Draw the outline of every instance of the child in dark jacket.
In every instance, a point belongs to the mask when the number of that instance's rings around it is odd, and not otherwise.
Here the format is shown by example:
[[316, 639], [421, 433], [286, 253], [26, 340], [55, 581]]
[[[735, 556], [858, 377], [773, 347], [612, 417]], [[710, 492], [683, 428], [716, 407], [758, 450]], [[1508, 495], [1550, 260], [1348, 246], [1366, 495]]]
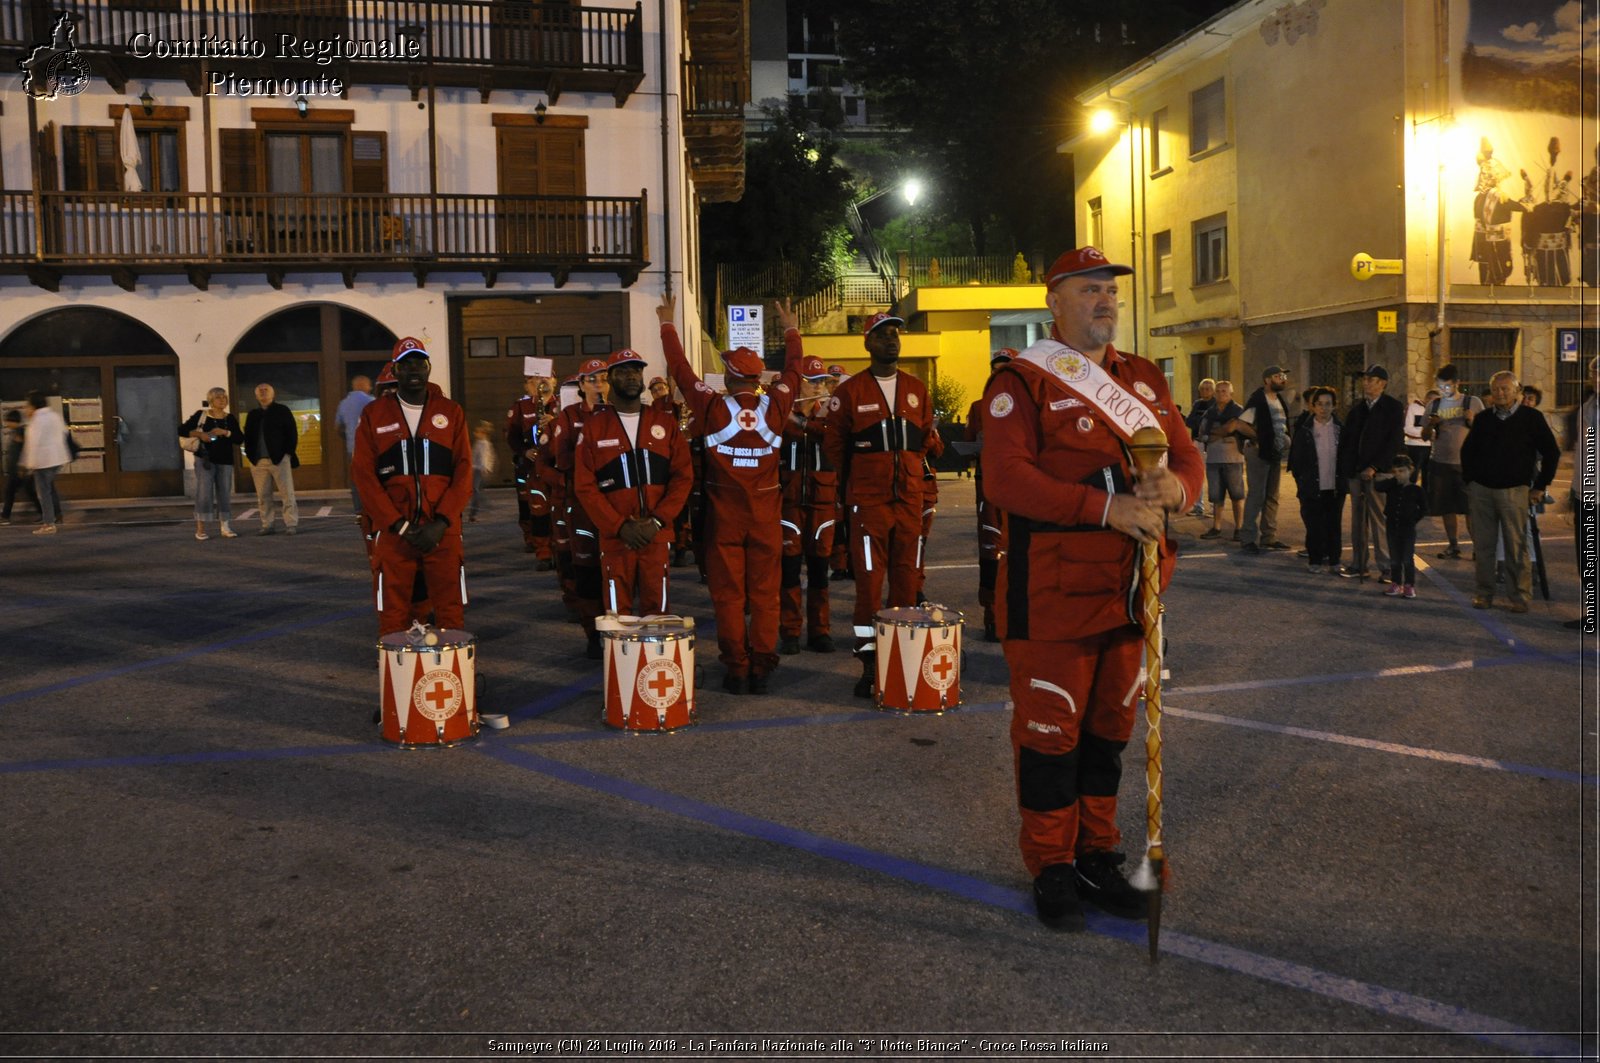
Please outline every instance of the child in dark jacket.
[[1390, 585], [1384, 592], [1385, 596], [1414, 598], [1416, 528], [1428, 511], [1426, 492], [1415, 482], [1415, 468], [1408, 455], [1396, 455], [1391, 467], [1392, 477], [1381, 477], [1373, 486], [1386, 495], [1385, 516], [1389, 555], [1391, 560]]

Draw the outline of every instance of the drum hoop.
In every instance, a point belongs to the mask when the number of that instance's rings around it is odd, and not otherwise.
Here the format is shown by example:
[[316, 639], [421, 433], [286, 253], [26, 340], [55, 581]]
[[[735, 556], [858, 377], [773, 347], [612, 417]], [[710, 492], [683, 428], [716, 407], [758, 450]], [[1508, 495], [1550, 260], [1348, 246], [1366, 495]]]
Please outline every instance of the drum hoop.
[[439, 632], [440, 640], [436, 645], [416, 644], [402, 633], [392, 633], [379, 639], [376, 646], [381, 652], [396, 653], [413, 653], [432, 654], [452, 650], [458, 650], [476, 645], [476, 638], [473, 634], [455, 629], [447, 629]]

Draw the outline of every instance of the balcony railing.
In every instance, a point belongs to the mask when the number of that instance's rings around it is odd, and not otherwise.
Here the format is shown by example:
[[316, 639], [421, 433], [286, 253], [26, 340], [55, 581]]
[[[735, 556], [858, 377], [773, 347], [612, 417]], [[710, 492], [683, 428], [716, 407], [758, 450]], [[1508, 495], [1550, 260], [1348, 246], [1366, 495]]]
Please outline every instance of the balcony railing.
[[213, 70], [234, 72], [239, 78], [333, 73], [359, 83], [416, 83], [431, 65], [437, 84], [546, 89], [556, 96], [563, 89], [618, 92], [619, 103], [643, 78], [641, 7], [603, 8], [506, 0], [443, 0], [427, 3], [391, 0], [0, 0], [0, 50], [18, 50], [49, 42], [54, 21], [62, 11], [74, 15], [77, 45], [93, 72], [115, 83], [135, 77], [196, 77], [200, 58], [209, 59]]
[[743, 69], [733, 64], [686, 61], [683, 65], [683, 74], [686, 114], [692, 118], [742, 118], [749, 91]]
[[45, 272], [161, 272], [336, 271], [408, 269], [422, 277], [441, 270], [553, 272], [559, 283], [576, 271], [615, 272], [630, 284], [647, 262], [647, 197], [359, 194], [326, 195], [33, 192], [0, 191], [0, 267]]

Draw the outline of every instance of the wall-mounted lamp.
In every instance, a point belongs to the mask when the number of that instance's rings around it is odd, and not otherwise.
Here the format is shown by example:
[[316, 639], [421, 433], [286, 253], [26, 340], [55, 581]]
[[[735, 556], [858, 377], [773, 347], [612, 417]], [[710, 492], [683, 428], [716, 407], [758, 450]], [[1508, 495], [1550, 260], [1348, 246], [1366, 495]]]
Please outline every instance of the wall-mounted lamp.
[[138, 98], [146, 117], [152, 117], [155, 105], [155, 101], [147, 85], [139, 98]]
[[542, 101], [535, 106], [534, 111], [535, 119], [536, 123], [542, 125], [545, 120], [546, 114], [548, 109], [545, 103]]
[[294, 104], [296, 110], [300, 118], [305, 118], [308, 112], [309, 106], [308, 102], [305, 96], [302, 94], [295, 99]]

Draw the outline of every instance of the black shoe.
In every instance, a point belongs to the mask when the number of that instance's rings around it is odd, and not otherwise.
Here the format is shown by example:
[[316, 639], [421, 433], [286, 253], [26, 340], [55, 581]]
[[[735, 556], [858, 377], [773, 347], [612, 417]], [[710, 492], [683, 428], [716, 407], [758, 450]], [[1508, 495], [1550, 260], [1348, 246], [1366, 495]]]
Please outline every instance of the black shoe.
[[847, 570], [835, 570], [830, 575], [830, 582], [834, 582], [847, 581], [853, 579], [853, 575]]
[[831, 653], [836, 651], [836, 646], [830, 635], [825, 633], [811, 635], [807, 643], [807, 647], [814, 652], [823, 653]]
[[792, 655], [800, 653], [799, 636], [782, 636], [779, 641], [777, 648], [777, 652], [781, 655]]
[[1043, 924], [1054, 930], [1077, 932], [1085, 929], [1086, 921], [1080, 905], [1074, 868], [1067, 863], [1047, 866], [1033, 882], [1033, 897], [1038, 917]]
[[1253, 542], [1243, 544], [1242, 549], [1243, 553], [1251, 555], [1258, 555], [1262, 552], [1260, 547]]
[[855, 683], [853, 690], [854, 696], [869, 699], [874, 698], [876, 663], [873, 658], [869, 657], [863, 661], [863, 674]]
[[725, 674], [722, 684], [724, 690], [732, 694], [741, 695], [746, 692], [746, 679], [744, 675], [729, 672]]
[[535, 566], [535, 571], [541, 572], [553, 570], [554, 564], [551, 559], [547, 558], [538, 561]]
[[524, 548], [524, 553], [536, 553], [537, 549], [536, 545], [532, 543], [525, 543]]
[[1349, 578], [1362, 579], [1366, 578], [1367, 572], [1363, 569], [1358, 570], [1349, 566], [1345, 566], [1338, 569], [1338, 575], [1345, 578]]
[[766, 695], [769, 691], [769, 675], [752, 673], [748, 678], [747, 693], [754, 695]]
[[592, 660], [601, 660], [605, 657], [599, 634], [589, 634], [585, 652], [586, 658]]
[[1271, 550], [1286, 550], [1290, 545], [1280, 540], [1275, 540], [1265, 545], [1265, 548]]
[[1457, 544], [1451, 544], [1444, 550], [1435, 555], [1437, 559], [1456, 560], [1462, 557], [1461, 550]]
[[997, 643], [1001, 641], [997, 633], [997, 626], [993, 623], [986, 623], [984, 627], [984, 640], [991, 643]]
[[1124, 854], [1115, 852], [1097, 852], [1079, 855], [1075, 864], [1078, 894], [1086, 901], [1113, 915], [1134, 919], [1144, 919], [1148, 913], [1148, 896], [1130, 884], [1122, 874], [1120, 866], [1125, 860]]

